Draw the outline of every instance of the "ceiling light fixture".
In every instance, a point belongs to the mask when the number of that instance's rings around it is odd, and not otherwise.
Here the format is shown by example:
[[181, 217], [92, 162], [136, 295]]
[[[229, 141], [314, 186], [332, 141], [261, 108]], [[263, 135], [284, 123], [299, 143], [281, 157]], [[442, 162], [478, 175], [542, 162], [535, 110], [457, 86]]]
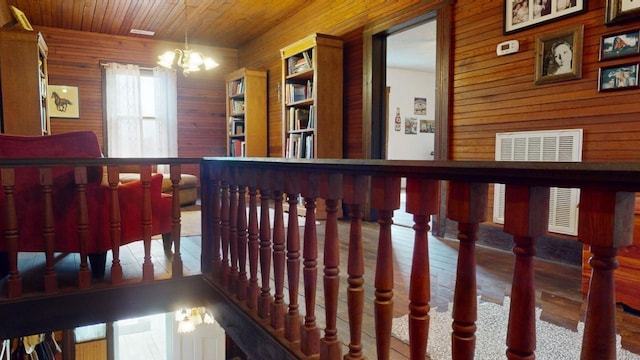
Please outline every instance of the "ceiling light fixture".
[[182, 334], [187, 333], [194, 331], [197, 325], [206, 324], [213, 324], [215, 321], [211, 312], [204, 307], [196, 307], [192, 308], [183, 308], [175, 312], [175, 319], [178, 323], [178, 327], [177, 332]]
[[172, 69], [175, 60], [176, 65], [183, 69], [183, 75], [186, 77], [192, 72], [198, 71], [202, 69], [209, 70], [218, 66], [219, 64], [209, 57], [205, 57], [204, 55], [189, 48], [187, 30], [188, 26], [187, 15], [187, 5], [186, 0], [184, 2], [184, 12], [185, 40], [184, 49], [175, 49], [171, 51], [167, 51], [158, 57], [158, 64], [166, 68]]

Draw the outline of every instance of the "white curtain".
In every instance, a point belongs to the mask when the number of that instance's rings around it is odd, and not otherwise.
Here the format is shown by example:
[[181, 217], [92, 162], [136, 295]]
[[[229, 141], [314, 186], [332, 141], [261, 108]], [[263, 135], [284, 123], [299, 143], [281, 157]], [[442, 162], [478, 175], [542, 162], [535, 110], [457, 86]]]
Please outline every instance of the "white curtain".
[[[177, 145], [177, 96], [176, 71], [160, 68], [154, 68], [153, 73], [155, 113], [155, 117], [142, 117], [141, 102], [146, 97], [141, 92], [141, 71], [137, 65], [126, 65], [111, 63], [106, 65], [106, 101], [108, 152], [109, 157], [174, 157], [178, 156]], [[158, 168], [159, 173], [167, 169]]]

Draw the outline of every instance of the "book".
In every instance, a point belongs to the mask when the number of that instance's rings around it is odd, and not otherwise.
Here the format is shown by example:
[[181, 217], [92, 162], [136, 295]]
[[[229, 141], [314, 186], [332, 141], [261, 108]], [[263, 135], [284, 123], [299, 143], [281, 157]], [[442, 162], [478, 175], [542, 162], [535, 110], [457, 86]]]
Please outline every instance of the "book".
[[230, 117], [229, 122], [229, 135], [240, 135], [244, 134], [245, 121], [242, 119], [237, 118], [233, 117]]

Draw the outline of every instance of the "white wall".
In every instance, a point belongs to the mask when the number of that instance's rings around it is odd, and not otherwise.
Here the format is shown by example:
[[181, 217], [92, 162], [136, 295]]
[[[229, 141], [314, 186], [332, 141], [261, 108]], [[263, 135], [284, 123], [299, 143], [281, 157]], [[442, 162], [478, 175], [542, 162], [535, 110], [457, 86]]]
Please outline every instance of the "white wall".
[[[392, 68], [387, 68], [387, 84], [390, 88], [389, 101], [389, 110], [387, 148], [387, 160], [433, 160], [434, 142], [434, 133], [420, 133], [419, 120], [435, 120], [435, 77], [434, 73]], [[414, 98], [427, 98], [426, 115], [414, 115]], [[416, 134], [405, 134], [405, 120], [408, 117], [418, 118], [418, 129]], [[400, 131], [396, 131], [395, 120], [397, 107], [400, 109], [401, 122]]]

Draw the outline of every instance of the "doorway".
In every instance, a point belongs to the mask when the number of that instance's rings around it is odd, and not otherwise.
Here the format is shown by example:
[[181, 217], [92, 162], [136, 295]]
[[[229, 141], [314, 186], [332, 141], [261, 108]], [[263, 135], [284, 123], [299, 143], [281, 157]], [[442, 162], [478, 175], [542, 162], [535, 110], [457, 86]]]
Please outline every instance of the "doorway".
[[433, 160], [435, 153], [435, 102], [436, 84], [435, 80], [436, 46], [436, 19], [431, 19], [423, 23], [387, 35], [386, 58], [387, 117], [386, 136], [386, 160]]

